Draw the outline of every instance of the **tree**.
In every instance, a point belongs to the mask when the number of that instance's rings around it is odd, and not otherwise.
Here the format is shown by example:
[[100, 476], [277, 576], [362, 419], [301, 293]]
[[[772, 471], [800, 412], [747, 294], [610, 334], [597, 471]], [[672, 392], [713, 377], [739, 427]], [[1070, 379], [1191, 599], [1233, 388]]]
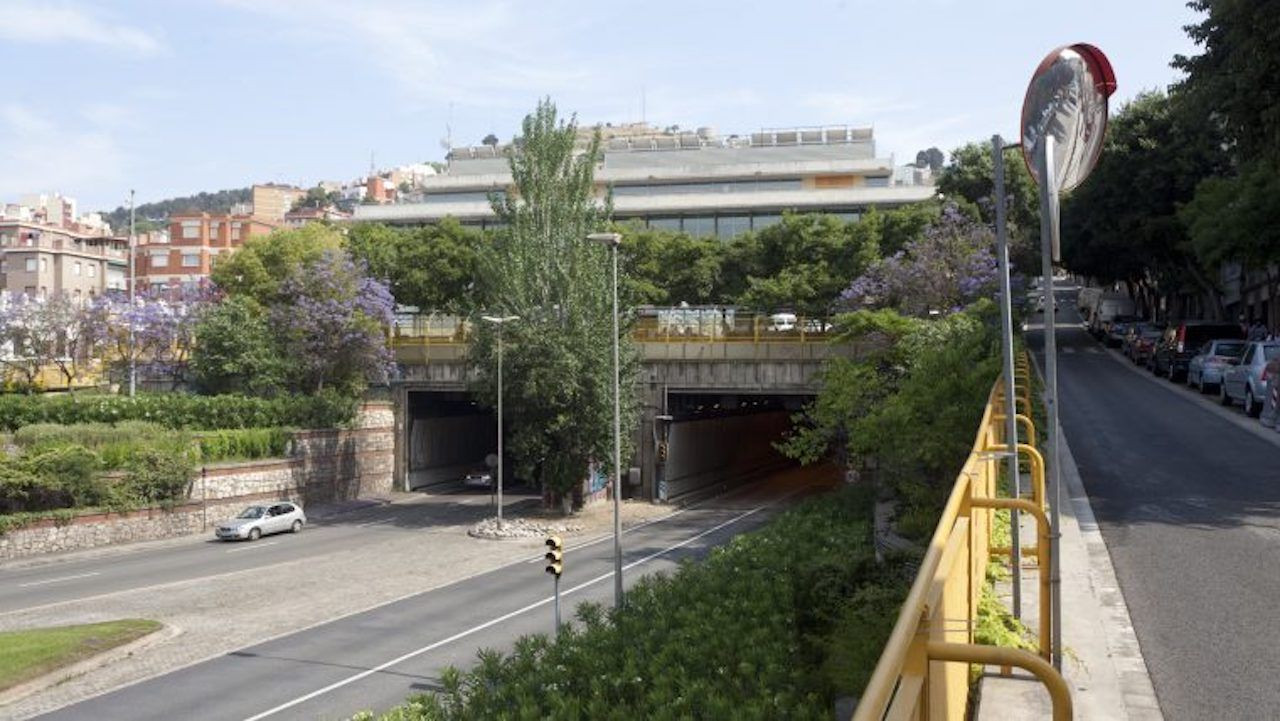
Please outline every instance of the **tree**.
[[721, 268], [724, 245], [716, 238], [696, 238], [686, 233], [631, 225], [619, 227], [624, 237], [620, 251], [622, 294], [629, 304], [675, 305], [684, 302], [695, 306], [723, 302], [719, 296]]
[[[1040, 275], [1039, 219], [1038, 190], [1028, 171], [1020, 149], [1010, 148], [1004, 152], [1007, 221], [1009, 230], [1010, 260], [1013, 268], [1025, 274]], [[974, 142], [952, 151], [951, 161], [942, 171], [936, 186], [947, 203], [953, 203], [966, 212], [988, 224], [995, 225], [994, 185], [994, 166], [989, 142]]]
[[323, 186], [318, 185], [307, 190], [305, 194], [297, 199], [292, 206], [294, 210], [306, 208], [317, 209], [325, 209], [337, 206], [343, 200], [340, 192], [326, 190]]
[[481, 231], [461, 225], [456, 219], [447, 218], [436, 224], [414, 229], [398, 229], [379, 224], [360, 224], [353, 227], [347, 237], [346, 246], [354, 258], [367, 264], [369, 275], [387, 282], [397, 303], [419, 307], [424, 311], [442, 311], [466, 313], [476, 308], [476, 299], [480, 291], [477, 280], [479, 257], [486, 240]]
[[192, 356], [191, 371], [196, 387], [205, 394], [238, 393], [261, 396], [273, 396], [285, 387], [286, 365], [278, 352], [273, 333], [265, 313], [256, 300], [247, 296], [233, 296], [207, 309], [199, 318], [194, 331], [198, 351]]
[[486, 146], [495, 147], [500, 143], [499, 139], [494, 133], [489, 133], [482, 139], [481, 143]]
[[319, 258], [305, 262], [300, 269], [282, 280], [277, 300], [267, 307], [267, 319], [277, 340], [277, 347], [281, 357], [291, 359], [286, 374], [292, 388], [309, 394], [333, 387], [352, 396], [362, 392], [368, 382], [385, 382], [391, 365], [391, 355], [386, 343], [386, 329], [391, 326], [394, 302], [387, 286], [366, 276], [362, 268], [341, 250], [328, 250]]
[[943, 167], [946, 158], [944, 153], [936, 147], [931, 147], [917, 153], [915, 164], [916, 168], [929, 168], [935, 173], [939, 172]]
[[918, 239], [908, 242], [901, 252], [872, 264], [866, 272], [851, 283], [840, 296], [850, 308], [892, 308], [906, 315], [923, 317], [954, 312], [981, 298], [993, 295], [996, 287], [997, 267], [994, 250], [994, 235], [989, 227], [964, 215], [955, 206], [948, 206], [937, 221]]
[[222, 292], [234, 295], [249, 295], [265, 307], [277, 301], [281, 284], [306, 264], [317, 261], [327, 253], [341, 250], [344, 240], [337, 230], [321, 224], [309, 224], [296, 230], [278, 230], [268, 235], [250, 238], [238, 252], [219, 256], [211, 274], [212, 281]]
[[[584, 239], [588, 233], [608, 227], [610, 203], [598, 204], [594, 192], [594, 170], [601, 156], [598, 132], [582, 152], [575, 151], [576, 120], [562, 121], [548, 98], [523, 120], [521, 144], [507, 151], [516, 193], [490, 199], [497, 217], [505, 227], [481, 259], [485, 287], [484, 306], [491, 313], [521, 317], [502, 328], [504, 345], [505, 410], [511, 456], [519, 475], [539, 482], [550, 500], [567, 503], [586, 476], [589, 462], [613, 456], [613, 327], [609, 251]], [[481, 324], [470, 354], [478, 369], [476, 391], [490, 405], [496, 404], [495, 332], [488, 324]], [[629, 437], [636, 415], [632, 375], [636, 368], [635, 355], [625, 326], [618, 338], [624, 364], [622, 379], [623, 438]]]
[[0, 352], [0, 362], [22, 376], [24, 389], [28, 392], [34, 391], [42, 368], [48, 363], [48, 345], [42, 342], [42, 335], [38, 329], [37, 315], [39, 311], [39, 301], [27, 295], [3, 292], [0, 296]]
[[1063, 260], [1074, 270], [1106, 282], [1128, 282], [1135, 297], [1145, 298], [1147, 306], [1154, 306], [1154, 293], [1172, 294], [1191, 288], [1203, 297], [1208, 312], [1221, 315], [1216, 267], [1220, 259], [1196, 250], [1187, 235], [1186, 224], [1178, 215], [1178, 208], [1192, 199], [1201, 180], [1225, 170], [1227, 159], [1221, 149], [1221, 136], [1208, 124], [1179, 107], [1180, 97], [1154, 92], [1141, 94], [1118, 110], [1113, 117], [1099, 162], [1089, 179], [1062, 201]]

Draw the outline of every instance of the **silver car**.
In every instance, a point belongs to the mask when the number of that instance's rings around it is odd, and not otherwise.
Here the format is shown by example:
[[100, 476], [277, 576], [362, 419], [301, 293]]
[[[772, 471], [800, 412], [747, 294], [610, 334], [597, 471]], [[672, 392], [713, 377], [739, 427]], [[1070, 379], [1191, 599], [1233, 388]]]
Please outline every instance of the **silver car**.
[[219, 522], [216, 527], [215, 534], [217, 538], [225, 540], [241, 539], [256, 540], [262, 536], [286, 531], [296, 533], [301, 531], [306, 522], [306, 517], [301, 508], [294, 503], [282, 502], [270, 505], [256, 505], [247, 507], [235, 518]]
[[1268, 342], [1254, 341], [1247, 343], [1241, 361], [1224, 372], [1219, 394], [1221, 405], [1232, 405], [1236, 403], [1243, 403], [1246, 414], [1256, 417], [1260, 414], [1266, 394], [1263, 370], [1269, 360], [1280, 358], [1280, 342]]
[[1199, 349], [1198, 354], [1189, 361], [1186, 380], [1187, 387], [1196, 388], [1205, 393], [1220, 386], [1224, 371], [1238, 362], [1244, 353], [1246, 342], [1241, 340], [1212, 340], [1207, 342]]

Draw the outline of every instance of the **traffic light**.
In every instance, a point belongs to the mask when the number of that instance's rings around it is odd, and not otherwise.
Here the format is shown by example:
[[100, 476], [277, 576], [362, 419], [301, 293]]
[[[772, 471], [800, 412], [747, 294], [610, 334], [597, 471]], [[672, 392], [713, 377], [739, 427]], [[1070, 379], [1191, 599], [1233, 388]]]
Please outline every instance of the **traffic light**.
[[559, 536], [553, 535], [547, 538], [545, 542], [549, 550], [545, 555], [547, 563], [545, 571], [559, 578], [563, 571], [563, 542]]

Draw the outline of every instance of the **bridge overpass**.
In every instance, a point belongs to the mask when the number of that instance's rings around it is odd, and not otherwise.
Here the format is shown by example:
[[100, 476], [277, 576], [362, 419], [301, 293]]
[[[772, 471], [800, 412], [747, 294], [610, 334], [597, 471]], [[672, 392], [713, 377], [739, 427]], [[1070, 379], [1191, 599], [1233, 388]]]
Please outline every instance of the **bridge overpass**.
[[[818, 372], [827, 358], [857, 352], [852, 345], [831, 343], [830, 324], [782, 315], [745, 315], [719, 309], [676, 309], [642, 317], [632, 331], [643, 364], [637, 378], [642, 415], [633, 441], [635, 465], [640, 471], [638, 483], [625, 491], [630, 496], [663, 502], [786, 463], [772, 446], [790, 426], [790, 416], [816, 393]], [[401, 319], [391, 342], [401, 374], [393, 384], [397, 423], [396, 479], [401, 488], [409, 489], [458, 478], [496, 448], [494, 414], [475, 403], [467, 390], [477, 371], [467, 357], [470, 327], [457, 318], [416, 316]]]

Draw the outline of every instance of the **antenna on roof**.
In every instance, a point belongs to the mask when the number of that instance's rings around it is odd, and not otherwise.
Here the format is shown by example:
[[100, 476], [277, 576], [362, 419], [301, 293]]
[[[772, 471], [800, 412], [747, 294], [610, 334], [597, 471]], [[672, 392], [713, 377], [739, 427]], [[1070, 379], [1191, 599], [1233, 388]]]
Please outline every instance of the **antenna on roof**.
[[452, 147], [452, 134], [451, 127], [453, 107], [453, 103], [450, 101], [446, 125], [446, 136], [440, 140], [441, 147], [447, 152], [451, 151]]

